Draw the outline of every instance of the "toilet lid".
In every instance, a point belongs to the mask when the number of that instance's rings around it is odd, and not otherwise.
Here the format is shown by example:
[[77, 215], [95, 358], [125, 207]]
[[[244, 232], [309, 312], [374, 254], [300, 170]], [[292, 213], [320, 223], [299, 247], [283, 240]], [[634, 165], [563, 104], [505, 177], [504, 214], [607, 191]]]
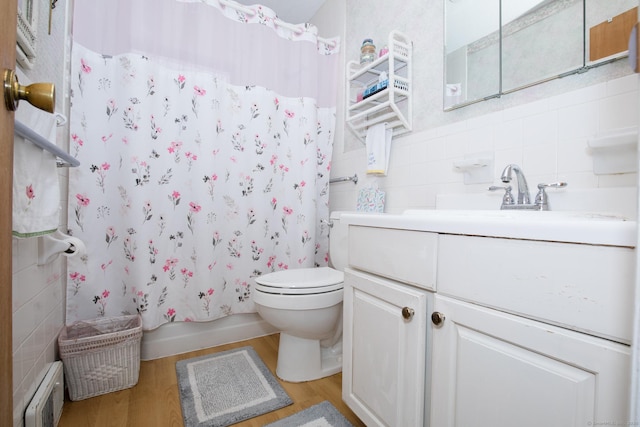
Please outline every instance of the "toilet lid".
[[344, 273], [328, 267], [319, 267], [317, 268], [309, 268], [286, 270], [275, 272], [260, 276], [255, 278], [257, 284], [256, 289], [265, 292], [283, 294], [305, 294], [322, 293], [343, 289]]

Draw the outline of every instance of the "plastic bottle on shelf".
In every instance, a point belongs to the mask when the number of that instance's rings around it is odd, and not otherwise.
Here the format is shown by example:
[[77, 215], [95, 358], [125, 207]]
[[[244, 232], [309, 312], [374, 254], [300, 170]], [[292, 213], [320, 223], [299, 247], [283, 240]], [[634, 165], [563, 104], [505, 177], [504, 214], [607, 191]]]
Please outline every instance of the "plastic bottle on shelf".
[[374, 44], [372, 39], [364, 39], [361, 47], [360, 64], [364, 65], [365, 64], [372, 62], [376, 59], [376, 48]]
[[383, 57], [384, 55], [388, 54], [389, 50], [387, 46], [386, 45], [381, 49], [380, 49], [379, 53], [379, 57]]

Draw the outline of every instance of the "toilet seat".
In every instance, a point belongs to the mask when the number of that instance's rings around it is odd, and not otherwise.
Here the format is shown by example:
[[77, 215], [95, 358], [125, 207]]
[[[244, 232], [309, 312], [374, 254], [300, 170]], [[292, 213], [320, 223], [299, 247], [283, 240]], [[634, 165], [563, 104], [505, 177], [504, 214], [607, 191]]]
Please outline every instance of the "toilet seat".
[[308, 268], [288, 270], [284, 270], [260, 276], [255, 278], [256, 285], [255, 289], [258, 291], [271, 294], [290, 295], [306, 295], [319, 294], [341, 290], [343, 289], [344, 273], [329, 267], [319, 267], [317, 268]]

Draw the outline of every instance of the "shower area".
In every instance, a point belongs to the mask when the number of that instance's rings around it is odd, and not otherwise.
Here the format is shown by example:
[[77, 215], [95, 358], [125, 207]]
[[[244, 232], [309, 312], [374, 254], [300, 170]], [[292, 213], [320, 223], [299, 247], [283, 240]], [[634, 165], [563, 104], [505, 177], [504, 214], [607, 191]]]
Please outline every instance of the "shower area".
[[74, 10], [71, 68], [70, 151], [82, 164], [69, 172], [68, 232], [86, 243], [86, 256], [68, 258], [66, 321], [140, 313], [143, 323], [142, 359], [149, 359], [273, 332], [256, 314], [252, 296], [253, 278], [262, 274], [285, 269], [327, 265], [328, 257], [328, 227], [329, 176], [334, 134], [339, 40], [319, 38], [314, 25], [291, 25], [280, 20], [270, 8], [243, 5], [228, 0], [98, 0], [76, 0]]

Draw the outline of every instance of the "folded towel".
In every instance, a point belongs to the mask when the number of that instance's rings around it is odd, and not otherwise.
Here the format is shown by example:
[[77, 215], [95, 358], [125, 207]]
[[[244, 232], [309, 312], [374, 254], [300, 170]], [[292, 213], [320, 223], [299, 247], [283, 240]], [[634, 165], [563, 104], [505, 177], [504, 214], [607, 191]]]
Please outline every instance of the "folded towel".
[[[32, 237], [51, 233], [57, 230], [60, 220], [60, 192], [56, 160], [55, 156], [21, 137], [16, 135], [14, 141], [13, 194], [13, 235], [21, 238]], [[55, 144], [56, 136], [56, 116], [26, 105], [16, 111], [16, 118], [42, 136]]]
[[386, 176], [388, 168], [389, 162], [391, 144], [393, 129], [386, 129], [386, 123], [379, 123], [368, 128], [365, 142], [367, 153], [367, 169], [365, 173]]

